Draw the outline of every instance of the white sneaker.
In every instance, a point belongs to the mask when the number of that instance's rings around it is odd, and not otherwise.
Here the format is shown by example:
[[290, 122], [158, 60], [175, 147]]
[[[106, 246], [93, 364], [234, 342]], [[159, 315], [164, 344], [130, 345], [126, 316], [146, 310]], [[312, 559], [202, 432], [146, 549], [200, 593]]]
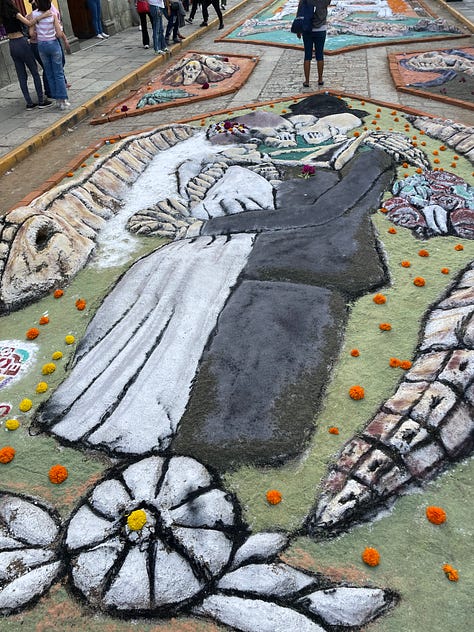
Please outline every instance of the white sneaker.
[[144, 45], [143, 49], [144, 48], [145, 49], [149, 49], [149, 45]]
[[104, 39], [108, 39], [110, 37], [109, 35], [105, 33], [101, 33], [101, 34]]
[[96, 38], [103, 40], [104, 38], [102, 34], [98, 34], [97, 33]]

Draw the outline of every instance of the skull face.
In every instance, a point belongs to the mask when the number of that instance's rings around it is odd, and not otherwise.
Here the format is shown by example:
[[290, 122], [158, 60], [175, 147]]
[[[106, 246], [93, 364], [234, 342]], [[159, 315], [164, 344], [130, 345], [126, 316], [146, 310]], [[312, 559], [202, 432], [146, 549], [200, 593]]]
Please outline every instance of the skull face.
[[183, 85], [190, 85], [195, 82], [197, 78], [201, 72], [202, 66], [200, 62], [195, 60], [191, 60], [184, 66], [183, 71]]

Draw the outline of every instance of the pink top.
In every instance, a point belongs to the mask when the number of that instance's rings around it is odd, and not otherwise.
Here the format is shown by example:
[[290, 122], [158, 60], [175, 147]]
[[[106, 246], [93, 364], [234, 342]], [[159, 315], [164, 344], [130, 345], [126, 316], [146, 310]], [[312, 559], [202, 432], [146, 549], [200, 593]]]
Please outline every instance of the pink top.
[[[56, 38], [56, 33], [54, 25], [54, 16], [52, 15], [37, 22], [36, 27], [36, 34], [38, 42], [43, 41], [54, 41]], [[32, 14], [33, 17], [36, 18], [41, 16], [43, 12], [36, 10]]]

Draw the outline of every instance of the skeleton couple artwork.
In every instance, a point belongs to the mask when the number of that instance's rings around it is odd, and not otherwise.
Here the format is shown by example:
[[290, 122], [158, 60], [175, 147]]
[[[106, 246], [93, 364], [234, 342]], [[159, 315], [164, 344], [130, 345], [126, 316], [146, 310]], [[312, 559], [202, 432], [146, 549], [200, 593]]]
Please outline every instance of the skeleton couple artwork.
[[[1, 285], [3, 307], [13, 309], [75, 274], [91, 255], [98, 230], [118, 209], [125, 191], [161, 156], [175, 161], [166, 195], [130, 218], [127, 225], [140, 234], [161, 234], [175, 240], [136, 262], [119, 280], [98, 309], [78, 347], [71, 373], [36, 414], [35, 426], [75, 449], [104, 451], [118, 463], [83, 498], [65, 523], [43, 502], [4, 491], [0, 497], [0, 611], [7, 615], [31, 604], [55, 582], [66, 576], [74, 593], [98, 610], [123, 617], [170, 617], [181, 613], [214, 619], [243, 632], [279, 632], [297, 629], [309, 632], [364, 625], [394, 605], [398, 597], [390, 590], [341, 584], [290, 566], [278, 558], [289, 542], [289, 534], [279, 531], [252, 534], [243, 521], [237, 498], [224, 489], [217, 473], [243, 463], [274, 464], [302, 455], [342, 338], [349, 302], [388, 283], [388, 271], [369, 217], [394, 181], [399, 160], [428, 169], [427, 156], [397, 133], [346, 134], [360, 125], [365, 112], [346, 109], [344, 101], [320, 95], [299, 102], [286, 117], [261, 110], [215, 123], [205, 133], [189, 125], [167, 127], [126, 139], [77, 178], [6, 216], [2, 228], [15, 227], [11, 250], [25, 253], [20, 263], [7, 256]], [[339, 489], [325, 487], [324, 506], [312, 511], [305, 528], [309, 534], [326, 536], [350, 526], [387, 498], [373, 493], [384, 476], [401, 468], [400, 460], [378, 462], [395, 451], [381, 438], [356, 454], [355, 471], [376, 462], [362, 486], [371, 491], [372, 506], [364, 493], [341, 503], [343, 485], [354, 488], [353, 471], [343, 471]], [[458, 432], [459, 443], [449, 453], [453, 460], [469, 451], [468, 435]], [[319, 166], [315, 177], [304, 179], [297, 176], [303, 162]], [[64, 237], [56, 232], [63, 216], [76, 218]], [[390, 489], [393, 500], [407, 482], [401, 475]], [[400, 414], [394, 432], [407, 420]], [[422, 447], [439, 439], [430, 435]], [[448, 410], [446, 424], [456, 423]]]

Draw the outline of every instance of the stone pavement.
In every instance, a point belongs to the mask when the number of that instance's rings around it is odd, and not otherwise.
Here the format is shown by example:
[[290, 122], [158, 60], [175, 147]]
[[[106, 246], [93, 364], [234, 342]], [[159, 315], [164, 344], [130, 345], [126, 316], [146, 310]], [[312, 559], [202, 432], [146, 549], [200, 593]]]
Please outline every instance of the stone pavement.
[[[6, 210], [86, 147], [104, 136], [151, 127], [163, 123], [199, 115], [204, 111], [235, 108], [251, 102], [272, 100], [317, 89], [315, 82], [309, 90], [302, 87], [302, 51], [268, 46], [227, 42], [215, 43], [218, 22], [212, 9], [209, 28], [199, 28], [200, 15], [196, 16], [195, 23], [181, 30], [186, 37], [182, 45], [174, 45], [168, 56], [154, 56], [152, 50], [143, 50], [139, 28], [133, 27], [105, 41], [89, 40], [82, 43], [81, 49], [66, 58], [66, 74], [71, 87], [68, 94], [73, 108], [65, 114], [55, 109], [26, 111], [18, 83], [12, 84], [0, 90], [0, 174], [6, 174], [0, 181], [1, 212]], [[183, 105], [159, 112], [122, 120], [94, 128], [87, 123], [92, 113], [96, 115], [104, 101], [119, 95], [124, 99], [128, 91], [150, 76], [164, 63], [169, 63], [181, 49], [198, 49], [202, 51], [254, 54], [259, 57], [259, 63], [247, 83], [236, 93], [216, 98], [206, 103]], [[413, 108], [467, 124], [474, 124], [474, 112], [439, 102], [397, 92], [388, 69], [387, 53], [406, 50], [406, 43], [398, 45], [361, 49], [340, 55], [326, 56], [325, 89], [337, 92], [341, 91]], [[428, 0], [428, 4], [438, 15], [452, 19], [452, 10], [461, 16], [467, 32], [474, 31], [473, 12], [474, 0], [463, 0], [449, 4], [441, 0]], [[229, 4], [224, 16], [227, 29], [261, 6], [260, 0], [242, 0]], [[428, 50], [440, 44], [448, 46], [470, 45], [472, 38], [410, 44], [410, 50]], [[54, 137], [56, 151], [41, 152]], [[21, 171], [18, 165], [27, 159]]]

